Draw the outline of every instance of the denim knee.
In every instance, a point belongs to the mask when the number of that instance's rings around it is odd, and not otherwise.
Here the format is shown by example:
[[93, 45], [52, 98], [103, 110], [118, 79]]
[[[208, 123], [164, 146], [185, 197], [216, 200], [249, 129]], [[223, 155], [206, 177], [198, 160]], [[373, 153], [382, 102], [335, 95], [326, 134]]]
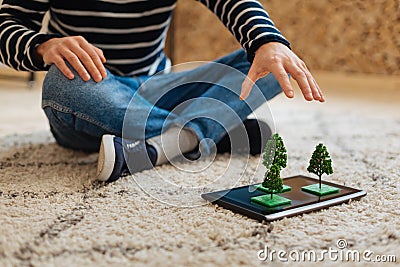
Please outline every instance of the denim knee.
[[50, 102], [57, 103], [61, 105], [69, 106], [73, 102], [78, 102], [76, 91], [77, 87], [78, 88], [88, 87], [83, 80], [74, 72], [75, 78], [71, 80], [64, 76], [64, 74], [59, 70], [57, 66], [52, 65], [49, 70], [47, 74], [43, 83], [42, 92], [42, 104], [44, 108]]
[[[105, 134], [117, 134], [121, 132], [121, 127], [117, 120], [113, 120], [110, 116], [103, 115], [110, 112], [104, 108], [104, 99], [108, 98], [107, 89], [107, 84], [100, 84], [93, 81], [84, 82], [76, 73], [74, 79], [71, 80], [65, 77], [57, 67], [54, 65], [50, 68], [43, 84], [42, 99], [42, 107], [49, 121], [51, 130], [57, 142], [61, 145], [65, 147], [87, 151], [96, 151], [100, 143], [101, 136]], [[114, 124], [108, 122], [114, 122]]]
[[53, 65], [50, 69], [43, 84], [42, 101], [42, 108], [50, 107], [59, 111], [73, 114], [77, 118], [76, 127], [82, 127], [84, 132], [97, 136], [97, 132], [100, 127], [102, 131], [114, 134], [121, 134], [123, 119], [132, 94], [129, 87], [118, 81], [112, 74], [108, 72], [107, 77], [102, 81], [97, 83], [92, 80], [84, 81], [75, 72], [75, 78], [71, 80], [65, 77], [59, 69]]

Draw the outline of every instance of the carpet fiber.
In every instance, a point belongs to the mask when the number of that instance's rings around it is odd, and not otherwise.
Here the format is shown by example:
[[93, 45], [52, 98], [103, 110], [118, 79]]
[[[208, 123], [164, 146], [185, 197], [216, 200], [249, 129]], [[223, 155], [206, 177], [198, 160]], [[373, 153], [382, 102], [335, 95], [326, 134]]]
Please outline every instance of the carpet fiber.
[[[369, 194], [360, 200], [312, 213], [268, 223], [261, 223], [216, 206], [202, 202], [199, 196], [204, 185], [209, 189], [221, 189], [262, 179], [264, 170], [256, 156], [248, 159], [218, 155], [213, 164], [200, 173], [181, 172], [170, 164], [132, 176], [124, 177], [112, 184], [104, 185], [93, 181], [96, 165], [97, 156], [68, 150], [57, 146], [48, 132], [36, 132], [29, 135], [15, 135], [3, 137], [0, 144], [0, 266], [195, 266], [255, 266], [263, 263], [257, 257], [258, 251], [266, 247], [277, 251], [338, 249], [337, 244], [338, 239], [346, 239], [348, 249], [363, 251], [370, 250], [375, 254], [396, 255], [399, 263], [400, 231], [399, 193], [400, 171], [400, 120], [392, 117], [376, 117], [363, 114], [352, 109], [336, 109], [312, 108], [308, 105], [291, 106], [286, 104], [273, 108], [279, 132], [284, 139], [288, 150], [288, 166], [282, 173], [283, 178], [298, 174], [307, 175], [307, 164], [315, 145], [322, 141], [327, 146], [333, 160], [334, 174], [325, 179], [341, 184], [364, 189]], [[327, 259], [322, 263], [305, 262], [299, 265], [336, 265], [334, 261]], [[165, 178], [173, 187], [165, 187], [158, 183], [159, 176]], [[215, 182], [216, 177], [231, 177], [221, 181]], [[201, 189], [184, 189], [187, 184]], [[263, 107], [257, 113], [262, 114], [268, 110]], [[280, 260], [274, 259], [275, 265], [281, 265]], [[184, 204], [197, 207], [180, 207]], [[192, 166], [182, 164], [186, 169]], [[343, 265], [352, 266], [354, 262]]]

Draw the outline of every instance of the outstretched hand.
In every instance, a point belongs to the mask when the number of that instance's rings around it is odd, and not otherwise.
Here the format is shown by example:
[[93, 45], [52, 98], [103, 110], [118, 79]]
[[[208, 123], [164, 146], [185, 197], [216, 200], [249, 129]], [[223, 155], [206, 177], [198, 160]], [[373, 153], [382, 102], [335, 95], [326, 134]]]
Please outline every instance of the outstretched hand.
[[106, 60], [101, 49], [98, 48], [89, 43], [81, 36], [71, 36], [73, 37], [55, 38], [51, 39], [39, 45], [36, 50], [38, 55], [42, 57], [43, 61], [48, 65], [55, 64], [59, 69], [67, 78], [72, 79], [74, 78], [74, 74], [64, 61], [67, 61], [83, 80], [88, 81], [92, 77], [94, 81], [99, 82], [106, 77], [106, 70], [103, 64], [107, 61]]
[[312, 75], [303, 61], [286, 46], [277, 42], [270, 42], [260, 47], [256, 52], [254, 60], [246, 78], [242, 85], [242, 89], [240, 97], [242, 99], [247, 98], [255, 82], [259, 79], [272, 72], [286, 96], [290, 98], [294, 98], [294, 92], [288, 76], [289, 73], [299, 86], [306, 100], [310, 101], [314, 100], [324, 102], [325, 100], [322, 92]]

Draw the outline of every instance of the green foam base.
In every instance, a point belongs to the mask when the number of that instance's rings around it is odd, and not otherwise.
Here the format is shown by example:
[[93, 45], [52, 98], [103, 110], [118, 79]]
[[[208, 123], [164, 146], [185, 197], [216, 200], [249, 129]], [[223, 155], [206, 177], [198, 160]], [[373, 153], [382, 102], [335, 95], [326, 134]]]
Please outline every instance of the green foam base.
[[328, 195], [332, 194], [339, 193], [339, 188], [323, 184], [321, 186], [321, 190], [319, 187], [319, 183], [315, 184], [314, 184], [302, 187], [301, 189], [306, 192], [309, 193], [320, 196]]
[[263, 195], [255, 197], [252, 197], [251, 200], [252, 201], [259, 204], [263, 205], [270, 208], [283, 205], [290, 204], [291, 202], [291, 200], [277, 195], [273, 195], [272, 200], [271, 197], [268, 193], [268, 195]]
[[[283, 187], [281, 191], [280, 192], [276, 192], [276, 190], [273, 190], [272, 193], [281, 193], [291, 191], [291, 187], [286, 185], [283, 185]], [[272, 192], [268, 189], [262, 186], [262, 184], [260, 184], [255, 186], [256, 188], [257, 189], [267, 193], [271, 193]]]

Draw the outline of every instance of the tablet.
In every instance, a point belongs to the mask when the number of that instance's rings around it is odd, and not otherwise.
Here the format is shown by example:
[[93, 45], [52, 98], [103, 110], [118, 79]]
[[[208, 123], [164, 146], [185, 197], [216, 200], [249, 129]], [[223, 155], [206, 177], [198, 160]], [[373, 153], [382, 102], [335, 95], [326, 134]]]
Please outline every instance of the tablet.
[[314, 211], [327, 208], [331, 206], [348, 202], [351, 200], [357, 200], [366, 195], [365, 191], [325, 181], [321, 183], [339, 188], [339, 192], [328, 195], [319, 196], [303, 191], [301, 187], [318, 183], [318, 179], [308, 177], [300, 175], [282, 179], [285, 186], [290, 186], [291, 190], [278, 194], [281, 196], [291, 200], [290, 204], [270, 208], [252, 201], [251, 198], [267, 194], [256, 188], [257, 184], [219, 191], [202, 194], [202, 198], [212, 203], [241, 214], [260, 221], [270, 221]]

